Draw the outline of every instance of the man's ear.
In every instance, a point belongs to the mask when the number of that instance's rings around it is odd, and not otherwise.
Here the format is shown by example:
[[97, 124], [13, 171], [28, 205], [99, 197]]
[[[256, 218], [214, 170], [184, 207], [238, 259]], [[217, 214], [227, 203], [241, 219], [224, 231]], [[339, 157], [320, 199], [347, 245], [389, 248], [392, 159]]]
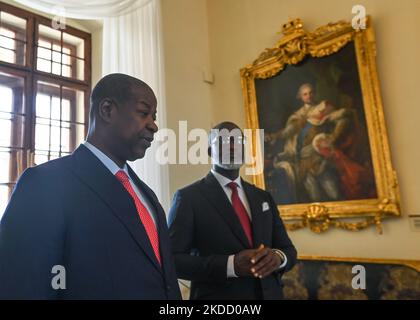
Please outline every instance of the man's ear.
[[114, 112], [115, 112], [115, 106], [114, 102], [110, 99], [108, 98], [102, 99], [98, 106], [98, 115], [103, 121], [107, 123], [111, 122], [112, 117]]

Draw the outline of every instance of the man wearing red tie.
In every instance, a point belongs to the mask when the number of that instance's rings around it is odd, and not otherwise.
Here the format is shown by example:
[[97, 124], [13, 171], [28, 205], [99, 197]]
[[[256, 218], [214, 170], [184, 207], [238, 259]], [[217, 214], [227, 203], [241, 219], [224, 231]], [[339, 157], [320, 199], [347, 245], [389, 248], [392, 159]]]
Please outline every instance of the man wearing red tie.
[[284, 272], [290, 270], [295, 263], [297, 253], [285, 230], [275, 203], [269, 193], [246, 182], [240, 178], [239, 171], [244, 159], [244, 137], [238, 126], [230, 122], [223, 122], [212, 129], [209, 138], [209, 155], [212, 159], [212, 170], [206, 177], [176, 192], [169, 216], [170, 224], [170, 234], [178, 277], [191, 281], [191, 299], [282, 299], [281, 277]]
[[[134, 172], [125, 162], [143, 158], [158, 129], [155, 123], [157, 103], [156, 98], [151, 88], [141, 80], [122, 74], [110, 74], [101, 79], [92, 91], [88, 134], [87, 141], [76, 149], [72, 155], [45, 163], [25, 171], [19, 180], [0, 224], [0, 299], [181, 299], [170, 246], [165, 214], [154, 193]], [[59, 286], [53, 279], [61, 276]]]

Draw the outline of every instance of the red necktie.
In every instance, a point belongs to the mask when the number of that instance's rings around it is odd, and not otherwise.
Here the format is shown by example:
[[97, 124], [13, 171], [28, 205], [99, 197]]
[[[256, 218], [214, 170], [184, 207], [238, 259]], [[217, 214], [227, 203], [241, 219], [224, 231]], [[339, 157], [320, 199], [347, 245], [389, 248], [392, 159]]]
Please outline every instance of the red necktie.
[[161, 260], [159, 248], [159, 239], [156, 227], [148, 210], [139, 199], [129, 181], [128, 175], [122, 170], [119, 170], [115, 175], [117, 179], [121, 182], [133, 199], [138, 213], [141, 221], [145, 229], [159, 264], [161, 264]]
[[240, 199], [237, 188], [238, 188], [238, 186], [235, 182], [231, 182], [227, 185], [232, 191], [231, 199], [232, 203], [232, 205], [240, 221], [244, 231], [248, 239], [250, 245], [253, 246], [253, 240], [251, 226], [250, 219], [247, 212], [245, 207]]

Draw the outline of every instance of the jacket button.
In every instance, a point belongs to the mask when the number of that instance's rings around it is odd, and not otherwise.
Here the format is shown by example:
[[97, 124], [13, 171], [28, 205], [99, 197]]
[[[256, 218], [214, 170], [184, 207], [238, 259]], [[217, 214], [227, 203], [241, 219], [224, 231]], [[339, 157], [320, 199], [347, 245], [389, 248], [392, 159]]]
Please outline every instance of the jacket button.
[[167, 291], [170, 291], [171, 290], [171, 286], [169, 285], [166, 286]]

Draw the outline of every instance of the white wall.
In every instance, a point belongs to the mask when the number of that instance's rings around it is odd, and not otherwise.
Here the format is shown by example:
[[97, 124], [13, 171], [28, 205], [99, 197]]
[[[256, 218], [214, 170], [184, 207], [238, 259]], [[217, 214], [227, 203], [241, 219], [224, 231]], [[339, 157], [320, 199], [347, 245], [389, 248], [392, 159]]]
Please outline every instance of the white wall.
[[[202, 72], [210, 67], [210, 52], [208, 34], [208, 28], [206, 0], [162, 0], [162, 7], [163, 31], [164, 41], [166, 82], [166, 95], [168, 127], [178, 132], [178, 121], [188, 120], [188, 130], [195, 128], [211, 129], [212, 123], [211, 86], [203, 81]], [[190, 183], [206, 174], [209, 169], [209, 165], [197, 165], [193, 166], [179, 164], [170, 166], [169, 170], [170, 178], [170, 187], [171, 197], [177, 189]]]

